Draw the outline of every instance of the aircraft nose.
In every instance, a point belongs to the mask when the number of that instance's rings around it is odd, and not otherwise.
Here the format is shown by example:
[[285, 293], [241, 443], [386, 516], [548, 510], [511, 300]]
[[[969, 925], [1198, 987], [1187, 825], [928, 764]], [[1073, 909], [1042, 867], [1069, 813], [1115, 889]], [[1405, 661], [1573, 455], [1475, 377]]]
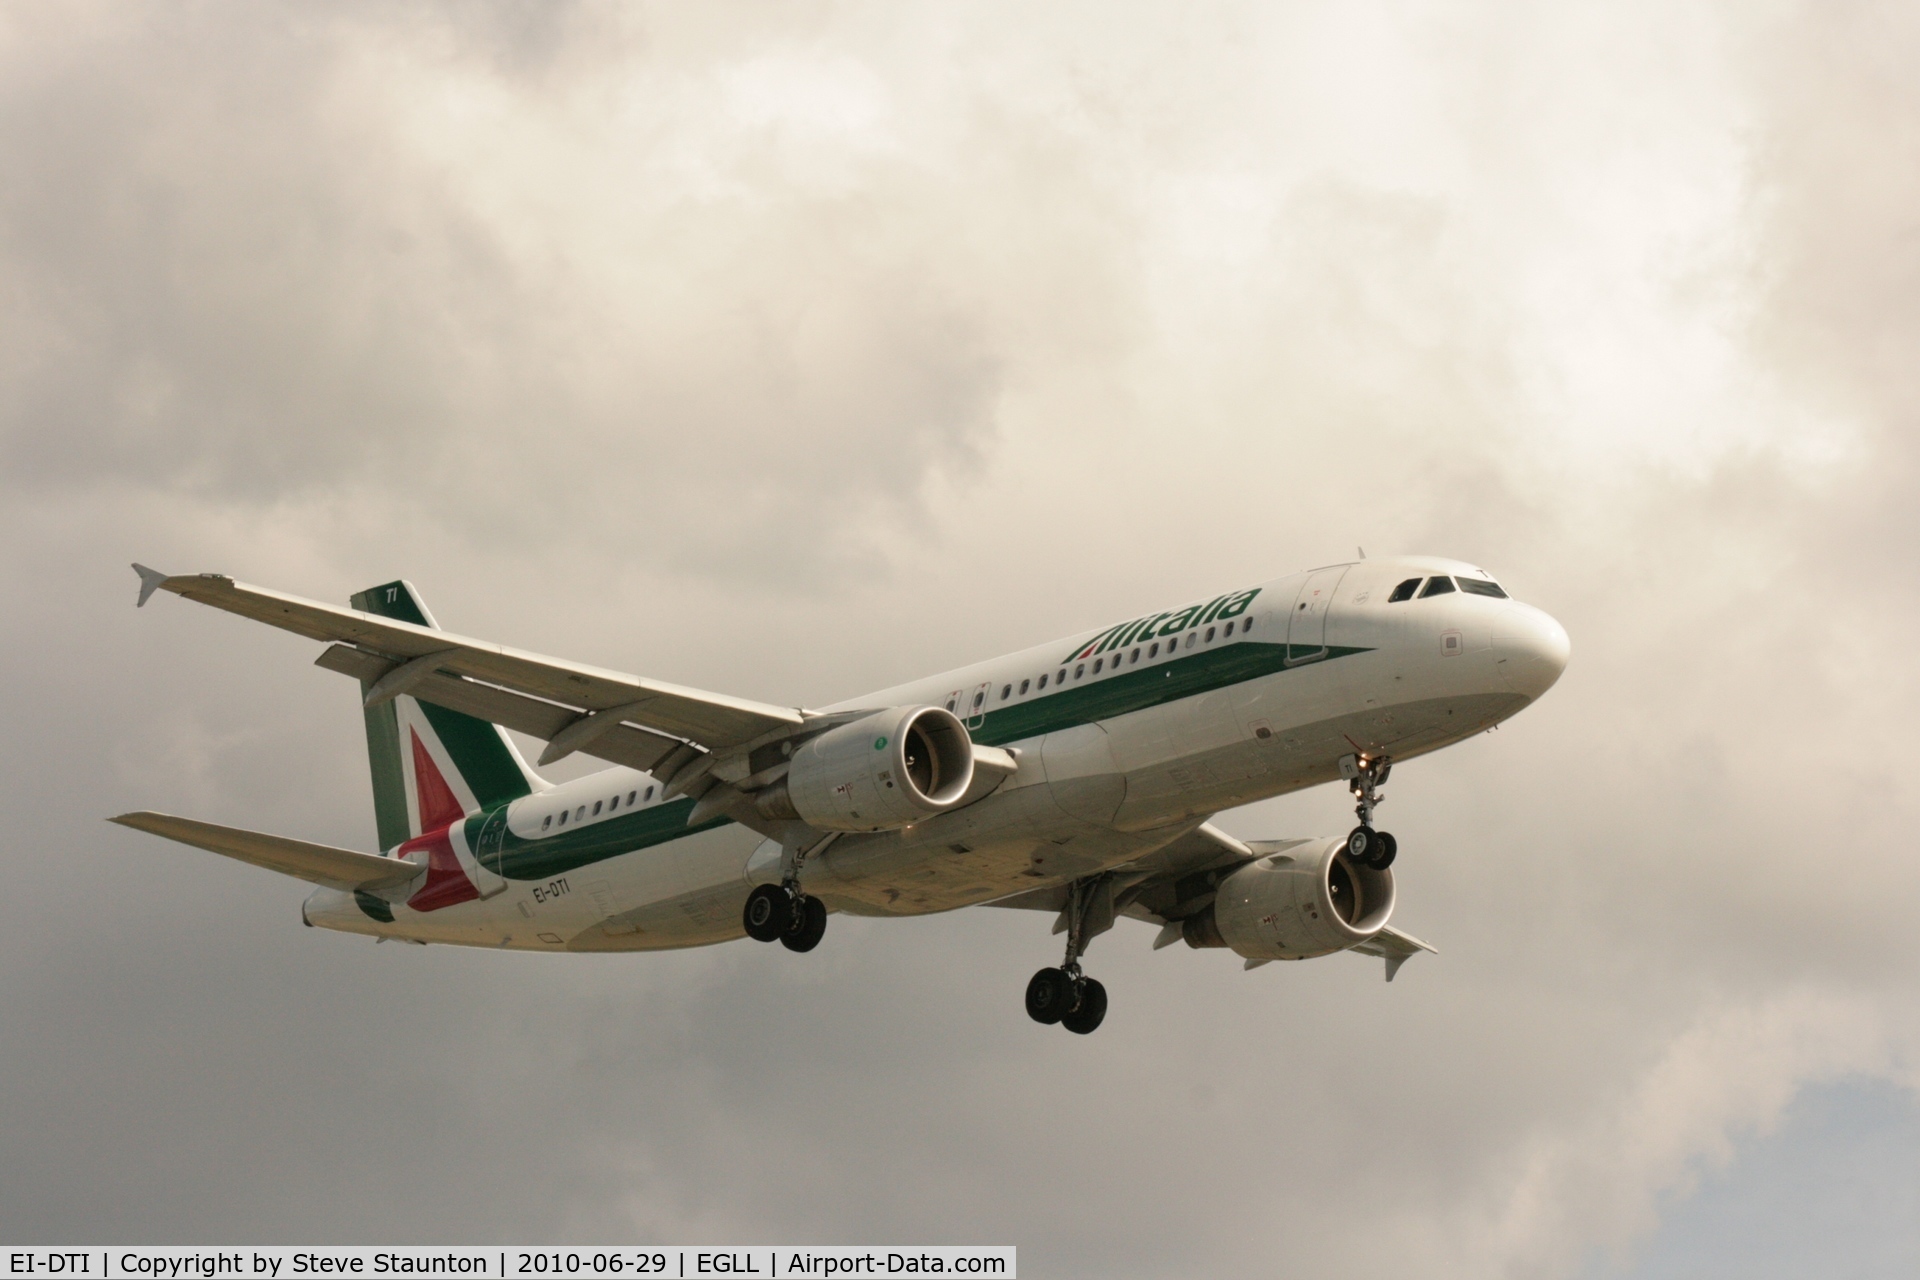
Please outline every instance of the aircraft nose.
[[1502, 611], [1494, 622], [1492, 647], [1498, 673], [1506, 687], [1532, 700], [1539, 697], [1555, 683], [1567, 664], [1570, 654], [1570, 640], [1564, 628], [1547, 613], [1531, 606], [1515, 603]]

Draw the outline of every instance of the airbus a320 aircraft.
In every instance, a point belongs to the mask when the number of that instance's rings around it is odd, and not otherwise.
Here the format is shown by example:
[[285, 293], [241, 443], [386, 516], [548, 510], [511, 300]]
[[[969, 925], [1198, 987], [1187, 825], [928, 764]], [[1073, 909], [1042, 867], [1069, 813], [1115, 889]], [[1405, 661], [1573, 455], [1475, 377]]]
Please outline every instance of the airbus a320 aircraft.
[[[1395, 839], [1373, 824], [1390, 766], [1480, 733], [1521, 710], [1558, 680], [1570, 652], [1566, 631], [1545, 612], [1514, 600], [1483, 570], [1447, 559], [1405, 558], [1338, 564], [1245, 588], [817, 710], [758, 703], [505, 648], [443, 631], [404, 580], [364, 590], [344, 609], [245, 585], [220, 575], [169, 576], [138, 565], [140, 605], [162, 590], [331, 644], [316, 663], [361, 683], [380, 856], [143, 811], [113, 821], [317, 883], [301, 910], [305, 924], [388, 939], [548, 951], [607, 952], [700, 946], [746, 937], [805, 953], [820, 944], [831, 912], [900, 917], [981, 904], [1047, 910], [1066, 939], [1062, 964], [1035, 973], [1025, 995], [1030, 1017], [1086, 1035], [1102, 1023], [1108, 995], [1080, 966], [1089, 942], [1125, 915], [1160, 927], [1154, 944], [1229, 949], [1253, 966], [1350, 950], [1384, 959], [1387, 979], [1426, 943], [1393, 929]], [[1346, 837], [1240, 841], [1208, 823], [1216, 811], [1342, 778], [1356, 796], [1358, 824]], [[581, 751], [615, 767], [558, 785], [538, 777], [500, 726], [547, 741], [540, 766]]]

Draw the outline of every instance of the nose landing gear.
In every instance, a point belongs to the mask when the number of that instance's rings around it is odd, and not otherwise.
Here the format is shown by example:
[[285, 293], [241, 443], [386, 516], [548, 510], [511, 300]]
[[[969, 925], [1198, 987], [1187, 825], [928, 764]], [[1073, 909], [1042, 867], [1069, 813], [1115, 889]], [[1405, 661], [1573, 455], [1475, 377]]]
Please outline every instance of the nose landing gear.
[[1347, 838], [1347, 852], [1351, 858], [1374, 870], [1384, 870], [1391, 865], [1397, 854], [1397, 842], [1391, 834], [1373, 828], [1373, 810], [1385, 800], [1379, 793], [1391, 770], [1391, 759], [1387, 757], [1370, 758], [1356, 754], [1343, 757], [1339, 763], [1342, 776], [1348, 779], [1350, 792], [1356, 797], [1356, 814], [1360, 823]]
[[1025, 1004], [1028, 1015], [1042, 1025], [1060, 1024], [1074, 1034], [1087, 1035], [1099, 1027], [1107, 1014], [1108, 1000], [1104, 984], [1083, 974], [1079, 960], [1090, 940], [1087, 933], [1088, 915], [1098, 896], [1099, 885], [1081, 880], [1069, 886], [1067, 945], [1062, 967], [1038, 970], [1027, 986]]

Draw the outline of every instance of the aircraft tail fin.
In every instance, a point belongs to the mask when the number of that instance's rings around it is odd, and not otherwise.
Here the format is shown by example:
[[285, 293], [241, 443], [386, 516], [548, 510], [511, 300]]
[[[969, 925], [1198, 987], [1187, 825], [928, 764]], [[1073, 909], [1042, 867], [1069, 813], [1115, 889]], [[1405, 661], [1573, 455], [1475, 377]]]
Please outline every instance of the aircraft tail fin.
[[[411, 838], [444, 827], [472, 813], [525, 795], [546, 785], [527, 765], [504, 731], [485, 721], [414, 699], [403, 692], [411, 662], [374, 681], [362, 681], [364, 712], [379, 838], [382, 849], [391, 849]], [[439, 628], [413, 586], [403, 579], [366, 589], [351, 597], [356, 610], [423, 626]], [[422, 675], [431, 669], [432, 656], [417, 660]]]

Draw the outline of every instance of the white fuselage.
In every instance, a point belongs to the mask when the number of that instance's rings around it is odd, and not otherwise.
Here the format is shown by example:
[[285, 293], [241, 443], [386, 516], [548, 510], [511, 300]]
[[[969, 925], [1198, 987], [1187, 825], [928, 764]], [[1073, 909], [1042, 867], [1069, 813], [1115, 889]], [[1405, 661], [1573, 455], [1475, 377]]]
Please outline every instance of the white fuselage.
[[[1168, 844], [1217, 811], [1336, 779], [1348, 754], [1405, 760], [1474, 735], [1513, 715], [1552, 685], [1568, 657], [1565, 632], [1544, 612], [1514, 600], [1462, 590], [1389, 602], [1396, 583], [1440, 574], [1485, 581], [1481, 571], [1447, 559], [1405, 558], [1333, 566], [842, 702], [826, 712], [925, 704], [951, 708], [980, 743], [1010, 749], [1019, 769], [982, 798], [899, 830], [842, 835], [805, 867], [804, 887], [839, 912], [898, 916], [948, 910], [1098, 874]], [[650, 775], [621, 767], [547, 788], [453, 828], [454, 851], [487, 896], [422, 913], [403, 901], [320, 889], [303, 909], [311, 925], [435, 942], [548, 950], [639, 950], [703, 945], [742, 936], [741, 905], [754, 884], [779, 879], [780, 848], [748, 828], [724, 820], [690, 831], [687, 799], [666, 800]]]

